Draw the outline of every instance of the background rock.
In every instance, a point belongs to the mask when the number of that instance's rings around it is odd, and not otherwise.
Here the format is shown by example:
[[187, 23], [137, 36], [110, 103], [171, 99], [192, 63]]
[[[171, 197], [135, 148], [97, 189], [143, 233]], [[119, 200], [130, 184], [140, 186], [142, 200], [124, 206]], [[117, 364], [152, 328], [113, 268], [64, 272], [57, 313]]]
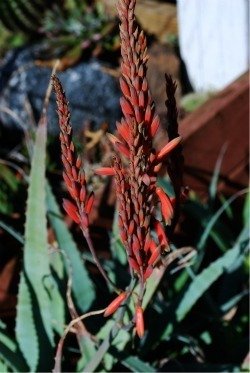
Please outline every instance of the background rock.
[[[20, 127], [21, 122], [25, 128], [29, 128], [30, 117], [25, 107], [26, 99], [30, 102], [36, 121], [39, 119], [47, 86], [51, 75], [51, 69], [43, 67], [36, 66], [35, 61], [37, 46], [34, 46], [23, 49], [9, 52], [0, 67], [0, 120], [4, 126], [15, 129]], [[95, 59], [91, 59], [90, 61], [81, 63], [58, 74], [65, 89], [70, 106], [72, 115], [72, 121], [73, 127], [79, 131], [87, 120], [93, 122], [93, 128], [98, 128], [103, 122], [107, 122], [112, 130], [115, 125], [115, 121], [120, 118], [120, 109], [119, 102], [120, 94], [119, 85], [117, 79], [103, 71], [101, 63]], [[58, 133], [58, 128], [55, 99], [52, 93], [48, 114], [48, 127], [50, 133]], [[8, 108], [14, 112], [18, 118], [18, 121], [4, 112], [4, 108]]]

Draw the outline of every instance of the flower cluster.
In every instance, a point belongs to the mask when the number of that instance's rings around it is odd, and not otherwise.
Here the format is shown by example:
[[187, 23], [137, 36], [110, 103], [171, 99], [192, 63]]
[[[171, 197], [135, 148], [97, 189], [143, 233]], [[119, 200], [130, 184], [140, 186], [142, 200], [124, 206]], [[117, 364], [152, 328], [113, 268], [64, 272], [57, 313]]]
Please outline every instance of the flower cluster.
[[[181, 142], [181, 138], [176, 130], [176, 123], [174, 123], [175, 129], [163, 148], [157, 151], [154, 147], [153, 140], [160, 126], [160, 122], [150, 92], [146, 76], [147, 66], [147, 42], [144, 34], [137, 26], [134, 13], [135, 5], [135, 0], [119, 0], [118, 9], [120, 20], [121, 53], [122, 59], [120, 85], [123, 96], [120, 101], [123, 117], [117, 124], [117, 136], [109, 134], [109, 138], [115, 149], [115, 154], [112, 166], [100, 168], [94, 171], [100, 175], [115, 176], [119, 215], [118, 220], [121, 239], [126, 250], [132, 277], [138, 277], [140, 289], [135, 306], [135, 323], [138, 336], [142, 337], [144, 333], [144, 327], [142, 303], [146, 280], [150, 277], [155, 267], [161, 260], [161, 252], [170, 251], [169, 240], [165, 232], [165, 226], [170, 225], [175, 214], [175, 201], [168, 196], [157, 184], [157, 178], [163, 162], [167, 159], [171, 160], [170, 177], [174, 181], [174, 168], [178, 163], [178, 150], [175, 156], [171, 158]], [[60, 136], [65, 183], [74, 202], [64, 201], [64, 208], [74, 221], [80, 225], [86, 238], [90, 243], [89, 236], [85, 233], [88, 229], [88, 217], [95, 195], [87, 193], [85, 178], [80, 159], [76, 157], [71, 137], [71, 126], [69, 122], [70, 117], [67, 102], [60, 83], [57, 78], [53, 76], [53, 84], [56, 92], [60, 127]], [[167, 77], [167, 105], [171, 122], [177, 121], [177, 114], [174, 96], [175, 86], [171, 79]], [[107, 307], [104, 316], [109, 316], [131, 295], [130, 291], [120, 292], [116, 299]], [[90, 251], [94, 254], [93, 247], [89, 243]], [[180, 186], [174, 190], [179, 194]], [[104, 273], [96, 258], [100, 271]]]
[[82, 162], [80, 157], [76, 155], [75, 147], [72, 141], [72, 127], [70, 123], [70, 113], [67, 101], [61, 84], [59, 80], [56, 76], [52, 76], [52, 82], [56, 95], [59, 119], [60, 133], [61, 154], [63, 166], [64, 166], [63, 177], [68, 190], [74, 202], [64, 199], [63, 206], [68, 215], [78, 224], [79, 224], [84, 231], [88, 231], [88, 216], [91, 210], [94, 200], [94, 193], [87, 194], [87, 188], [84, 170], [82, 168]]
[[[119, 0], [118, 11], [121, 22], [120, 29], [122, 62], [120, 84], [123, 95], [121, 99], [121, 106], [124, 117], [117, 125], [118, 137], [109, 136], [116, 150], [128, 160], [130, 166], [126, 167], [118, 155], [114, 157], [114, 163], [112, 168], [102, 168], [95, 171], [99, 174], [115, 175], [117, 196], [119, 203], [119, 223], [121, 238], [126, 249], [130, 266], [143, 282], [149, 277], [160, 256], [162, 250], [168, 250], [168, 239], [165, 234], [164, 223], [169, 224], [173, 215], [173, 208], [172, 201], [163, 190], [156, 185], [157, 177], [162, 161], [180, 142], [181, 138], [177, 137], [168, 143], [158, 153], [153, 146], [153, 139], [159, 128], [160, 123], [159, 118], [155, 111], [154, 104], [151, 97], [146, 76], [147, 51], [145, 34], [136, 25], [134, 13], [135, 0]], [[154, 215], [156, 203], [160, 202], [162, 217], [162, 221], [158, 220]], [[157, 234], [157, 241], [152, 237], [151, 232], [152, 226]]]
[[[153, 103], [146, 78], [147, 62], [147, 45], [145, 35], [137, 26], [134, 13], [135, 5], [135, 0], [120, 0], [118, 4], [118, 11], [120, 19], [121, 54], [122, 58], [120, 85], [123, 95], [120, 101], [123, 117], [117, 125], [118, 136], [109, 136], [118, 154], [114, 158], [113, 167], [97, 169], [96, 173], [104, 175], [115, 175], [116, 183], [116, 191], [119, 204], [119, 224], [121, 238], [126, 250], [131, 271], [139, 277], [142, 290], [136, 306], [136, 322], [138, 335], [142, 336], [143, 319], [141, 306], [145, 281], [152, 274], [154, 267], [160, 260], [162, 251], [169, 251], [169, 240], [165, 233], [164, 225], [170, 225], [174, 213], [173, 202], [169, 197], [157, 184], [157, 175], [165, 158], [179, 145], [181, 140], [180, 136], [175, 137], [157, 152], [153, 146], [153, 140], [159, 128], [160, 122]], [[158, 220], [155, 213], [158, 202], [160, 206], [162, 219]], [[152, 229], [156, 233], [157, 239], [152, 234]], [[118, 155], [120, 152], [125, 161]]]

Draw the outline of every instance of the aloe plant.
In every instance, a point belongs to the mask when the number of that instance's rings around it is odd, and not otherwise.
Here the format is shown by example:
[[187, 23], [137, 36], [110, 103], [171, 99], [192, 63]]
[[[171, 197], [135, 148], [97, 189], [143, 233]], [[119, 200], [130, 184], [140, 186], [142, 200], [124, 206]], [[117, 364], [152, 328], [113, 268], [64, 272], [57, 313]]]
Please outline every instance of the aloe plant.
[[[177, 120], [178, 116], [174, 95], [176, 86], [170, 77], [166, 75], [169, 142], [160, 150], [154, 148], [152, 141], [159, 125], [146, 80], [146, 40], [136, 27], [134, 15], [135, 0], [120, 0], [119, 11], [122, 24], [121, 31], [123, 59], [121, 85], [123, 96], [121, 103], [124, 117], [118, 125], [118, 137], [108, 135], [117, 153], [114, 163], [109, 167], [100, 167], [96, 174], [115, 176], [118, 201], [111, 235], [112, 241], [110, 259], [100, 259], [92, 241], [89, 218], [95, 195], [88, 188], [88, 181], [82, 166], [82, 159], [75, 154], [67, 100], [57, 77], [52, 79], [57, 96], [60, 121], [60, 139], [65, 183], [71, 199], [64, 201], [63, 206], [74, 225], [74, 234], [79, 238], [79, 227], [83, 234], [83, 246], [89, 246], [91, 254], [81, 253], [67, 225], [51, 186], [46, 177], [46, 149], [47, 141], [46, 118], [44, 114], [36, 131], [29, 175], [24, 237], [8, 223], [0, 221], [1, 228], [13, 236], [23, 247], [23, 262], [18, 292], [15, 334], [0, 319], [0, 371], [49, 371], [54, 367], [54, 371], [121, 371], [125, 369], [134, 372], [175, 371], [239, 371], [245, 369], [248, 346], [247, 271], [249, 208], [249, 193], [244, 207], [239, 229], [231, 229], [235, 222], [234, 201], [246, 194], [244, 190], [229, 198], [218, 199], [217, 187], [224, 148], [218, 160], [209, 190], [208, 202], [202, 202], [192, 193], [182, 208], [182, 159]], [[189, 220], [196, 223], [191, 244], [179, 247], [172, 242], [174, 229], [182, 209]], [[168, 167], [169, 178], [160, 178], [158, 174], [162, 162]], [[5, 181], [13, 186], [13, 179], [5, 170]], [[48, 229], [53, 232], [53, 242], [48, 241]], [[75, 333], [77, 345], [74, 338], [68, 338], [68, 333]], [[92, 268], [95, 263], [103, 278]]]

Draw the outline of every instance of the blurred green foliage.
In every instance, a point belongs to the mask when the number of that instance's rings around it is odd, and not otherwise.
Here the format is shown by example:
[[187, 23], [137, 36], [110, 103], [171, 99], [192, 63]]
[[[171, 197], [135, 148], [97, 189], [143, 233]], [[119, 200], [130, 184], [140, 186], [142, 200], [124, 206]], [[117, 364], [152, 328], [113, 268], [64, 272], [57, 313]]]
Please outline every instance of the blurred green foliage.
[[189, 113], [194, 111], [202, 105], [212, 97], [213, 97], [214, 93], [212, 92], [199, 92], [197, 93], [190, 93], [182, 97], [181, 102], [181, 106], [185, 111]]
[[3, 56], [6, 51], [12, 48], [23, 45], [28, 42], [37, 42], [40, 38], [41, 48], [40, 55], [42, 59], [49, 59], [67, 57], [75, 61], [80, 58], [84, 50], [92, 51], [95, 55], [101, 53], [106, 50], [113, 50], [119, 45], [115, 19], [110, 18], [105, 12], [102, 3], [98, 1], [86, 2], [88, 1], [68, 0], [60, 1], [56, 0], [43, 2], [26, 0], [7, 0], [0, 3], [0, 26], [1, 34], [0, 38], [1, 46], [1, 55]]
[[21, 47], [23, 45], [28, 41], [28, 38], [23, 34], [18, 32], [14, 33], [8, 30], [0, 23], [0, 43], [1, 47], [0, 52], [0, 58], [4, 56], [7, 51], [13, 48]]

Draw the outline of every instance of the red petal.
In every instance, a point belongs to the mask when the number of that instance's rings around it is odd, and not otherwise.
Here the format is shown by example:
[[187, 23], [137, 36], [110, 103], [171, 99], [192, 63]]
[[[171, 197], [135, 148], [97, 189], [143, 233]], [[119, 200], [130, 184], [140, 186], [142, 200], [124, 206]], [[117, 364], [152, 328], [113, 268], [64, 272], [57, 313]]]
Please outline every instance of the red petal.
[[121, 108], [125, 116], [126, 115], [133, 115], [134, 113], [133, 108], [129, 101], [127, 101], [123, 96], [120, 100], [120, 102]]
[[151, 275], [153, 271], [153, 266], [151, 265], [149, 265], [144, 273], [143, 278], [144, 281], [146, 281]]
[[115, 145], [118, 150], [124, 155], [129, 158], [130, 154], [130, 150], [123, 144], [119, 142], [118, 141]]
[[146, 239], [144, 246], [144, 250], [146, 253], [149, 249], [151, 242], [151, 238], [148, 236]]
[[148, 264], [150, 265], [154, 265], [155, 261], [159, 258], [160, 254], [161, 251], [159, 245], [152, 253], [149, 259]]
[[63, 172], [63, 178], [67, 186], [67, 188], [71, 188], [72, 186], [72, 182], [66, 173], [67, 172]]
[[124, 122], [125, 123], [118, 123], [117, 121], [117, 128], [118, 132], [127, 143], [129, 143], [130, 137], [130, 133], [128, 125]]
[[142, 65], [141, 64], [138, 71], [138, 75], [141, 77], [144, 77], [145, 75], [144, 66]]
[[138, 96], [136, 91], [134, 87], [132, 85], [130, 88], [130, 100], [132, 105], [134, 106], [138, 106]]
[[120, 78], [120, 85], [122, 92], [124, 95], [125, 96], [130, 96], [130, 90], [128, 84], [125, 80], [124, 78]]
[[137, 123], [141, 123], [142, 122], [144, 118], [143, 117], [142, 110], [137, 106], [134, 107], [135, 116]]
[[106, 309], [104, 313], [105, 318], [106, 317], [114, 313], [125, 299], [127, 295], [127, 293], [126, 292], [122, 292], [119, 296], [114, 299]]
[[156, 250], [157, 246], [157, 245], [154, 240], [151, 240], [149, 247], [149, 249], [151, 252], [152, 253]]
[[128, 232], [130, 236], [131, 235], [133, 234], [135, 225], [134, 220], [131, 220], [129, 224]]
[[81, 187], [79, 198], [80, 202], [84, 202], [86, 197], [86, 189], [84, 185]]
[[121, 227], [120, 234], [121, 238], [124, 244], [127, 240], [127, 232], [123, 229]]
[[146, 106], [146, 102], [145, 97], [146, 96], [144, 92], [142, 91], [140, 91], [139, 96], [139, 106], [143, 108]]
[[139, 338], [142, 338], [144, 334], [144, 324], [143, 311], [142, 307], [138, 306], [136, 308], [135, 318], [136, 320], [136, 331]]
[[66, 199], [63, 199], [63, 207], [67, 213], [72, 219], [72, 220], [78, 224], [79, 224], [80, 220], [78, 213], [77, 208], [73, 203]]
[[160, 123], [160, 119], [159, 119], [158, 115], [156, 115], [153, 120], [150, 127], [150, 131], [151, 137], [154, 137], [157, 132], [159, 128]]
[[115, 174], [115, 170], [113, 168], [109, 167], [102, 167], [94, 170], [95, 174], [103, 176], [114, 176]]
[[78, 180], [78, 171], [77, 171], [75, 166], [73, 166], [71, 167], [72, 175], [74, 180]]
[[78, 155], [76, 162], [76, 167], [79, 169], [82, 165], [82, 161], [80, 157]]
[[86, 214], [89, 214], [92, 208], [94, 200], [94, 194], [95, 193], [91, 192], [88, 197], [86, 202], [85, 207]]
[[167, 155], [177, 146], [178, 146], [182, 139], [180, 135], [179, 137], [176, 138], [167, 143], [159, 152], [157, 155], [157, 160], [159, 161]]
[[159, 172], [162, 166], [162, 163], [161, 162], [159, 163], [155, 166], [154, 167], [154, 172], [157, 173]]
[[161, 223], [157, 220], [155, 220], [154, 224], [154, 228], [155, 228], [158, 239], [160, 244], [167, 247], [169, 246], [169, 242], [167, 238], [164, 230]]
[[79, 195], [79, 194], [75, 186], [75, 185], [72, 187], [68, 187], [68, 190], [70, 194], [73, 199], [78, 199]]
[[144, 92], [148, 91], [148, 84], [146, 78], [144, 78], [142, 84], [142, 89]]
[[135, 256], [137, 262], [139, 266], [142, 266], [143, 263], [142, 262], [141, 253], [140, 255], [140, 250], [135, 251], [133, 252]]
[[151, 180], [148, 174], [144, 174], [142, 177], [142, 180], [145, 185], [149, 186], [151, 182]]
[[173, 206], [172, 206], [170, 198], [167, 195], [162, 189], [162, 188], [157, 187], [159, 188], [156, 188], [156, 192], [160, 200], [161, 204], [161, 209], [163, 217], [166, 223], [169, 223], [173, 216]]
[[128, 259], [130, 267], [135, 271], [139, 273], [140, 271], [139, 266], [137, 262], [134, 258], [130, 257]]
[[141, 87], [141, 80], [139, 76], [136, 76], [133, 80], [133, 84], [136, 90], [139, 91], [140, 91]]
[[151, 105], [148, 105], [145, 112], [145, 121], [149, 123], [150, 123], [151, 120], [152, 110], [150, 106]]
[[133, 241], [132, 244], [132, 248], [134, 252], [138, 251], [139, 250], [141, 246], [139, 241], [136, 235], [134, 234], [132, 237]]

